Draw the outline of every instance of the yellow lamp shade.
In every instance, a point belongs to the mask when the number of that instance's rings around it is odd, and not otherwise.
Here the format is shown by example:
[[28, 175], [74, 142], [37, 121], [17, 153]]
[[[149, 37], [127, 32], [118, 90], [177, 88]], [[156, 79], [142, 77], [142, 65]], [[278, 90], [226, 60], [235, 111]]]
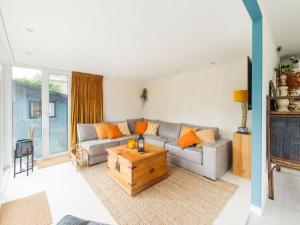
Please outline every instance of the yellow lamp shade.
[[236, 102], [247, 102], [248, 100], [248, 91], [246, 90], [234, 90], [233, 95], [233, 101]]

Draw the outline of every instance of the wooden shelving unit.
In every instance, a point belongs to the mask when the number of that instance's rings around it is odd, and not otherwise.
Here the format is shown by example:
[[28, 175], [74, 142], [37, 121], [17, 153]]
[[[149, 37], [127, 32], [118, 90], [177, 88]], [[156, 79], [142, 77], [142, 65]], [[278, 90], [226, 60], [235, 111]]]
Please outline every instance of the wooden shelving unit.
[[[267, 135], [267, 158], [268, 170], [269, 192], [269, 198], [273, 200], [274, 198], [274, 181], [273, 172], [275, 168], [279, 172], [281, 167], [283, 167], [298, 170], [300, 170], [300, 145], [299, 143], [299, 148], [296, 148], [296, 151], [299, 151], [299, 153], [294, 150], [290, 152], [285, 147], [283, 143], [282, 145], [282, 140], [276, 140], [276, 132], [284, 132], [277, 129], [273, 130], [271, 122], [278, 122], [286, 120], [287, 121], [294, 118], [299, 118], [300, 122], [300, 112], [280, 112], [276, 111], [277, 109], [276, 100], [283, 99], [289, 99], [300, 100], [300, 96], [292, 96], [280, 97], [272, 96], [267, 96], [267, 121], [266, 125]], [[295, 138], [296, 140], [296, 135], [300, 135], [295, 133]], [[271, 95], [271, 90], [269, 94]], [[275, 144], [278, 143], [278, 145]]]

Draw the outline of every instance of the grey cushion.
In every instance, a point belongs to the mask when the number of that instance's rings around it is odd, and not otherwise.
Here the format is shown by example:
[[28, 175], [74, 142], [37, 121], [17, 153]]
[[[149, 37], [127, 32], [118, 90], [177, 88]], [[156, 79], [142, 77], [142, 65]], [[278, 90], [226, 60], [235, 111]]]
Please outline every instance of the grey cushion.
[[131, 134], [134, 134], [135, 130], [135, 127], [136, 121], [142, 121], [145, 119], [141, 118], [137, 118], [139, 119], [129, 119], [127, 120], [129, 131], [130, 129]]
[[[181, 128], [184, 127], [188, 127], [197, 128], [198, 130], [213, 129], [215, 130], [216, 138], [217, 140], [218, 138], [218, 128], [216, 127], [210, 127], [200, 126], [189, 124], [187, 124], [183, 123], [182, 125], [181, 123]], [[180, 133], [181, 135], [181, 131], [180, 129]]]
[[95, 139], [97, 140], [93, 140], [85, 141], [80, 143], [81, 147], [88, 151], [88, 155], [93, 156], [101, 154], [107, 154], [106, 149], [112, 147], [118, 146], [120, 143], [121, 142], [117, 139]]
[[81, 142], [89, 140], [98, 139], [98, 137], [96, 131], [94, 127], [94, 124], [77, 124], [77, 128], [78, 142]]
[[171, 139], [177, 139], [179, 135], [181, 124], [177, 123], [172, 123], [161, 121], [159, 119], [158, 124], [159, 122], [158, 135], [159, 136]]
[[162, 148], [164, 148], [165, 144], [165, 143], [174, 141], [174, 139], [170, 139], [165, 137], [157, 136], [148, 135], [144, 135], [145, 141], [145, 142], [156, 146]]
[[64, 216], [57, 224], [58, 225], [106, 225], [102, 223], [99, 223], [91, 221], [81, 219], [74, 216], [68, 215]]
[[202, 165], [203, 163], [203, 151], [201, 148], [191, 147], [190, 147], [183, 149], [177, 144], [177, 141], [173, 141], [175, 142], [166, 143], [165, 147], [168, 151], [169, 149], [169, 154], [173, 155], [198, 164]]

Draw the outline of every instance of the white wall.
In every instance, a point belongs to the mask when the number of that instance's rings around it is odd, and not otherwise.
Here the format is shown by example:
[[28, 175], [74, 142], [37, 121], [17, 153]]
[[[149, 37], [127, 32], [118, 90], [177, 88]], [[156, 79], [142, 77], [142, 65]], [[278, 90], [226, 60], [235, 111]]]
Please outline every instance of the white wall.
[[277, 65], [279, 61], [279, 58], [276, 51], [277, 47], [272, 34], [270, 24], [269, 26], [268, 18], [265, 12], [263, 5], [260, 0], [260, 7], [262, 12], [263, 18], [263, 63], [262, 96], [262, 184], [261, 191], [262, 189], [261, 198], [261, 205], [263, 209], [265, 202], [267, 198], [268, 190], [267, 170], [266, 157], [266, 96], [268, 95], [269, 87], [269, 81], [275, 79], [275, 73], [274, 69]]
[[[214, 126], [219, 127], [221, 136], [228, 139], [232, 139], [232, 134], [240, 125], [242, 116], [240, 103], [236, 103], [232, 101], [232, 92], [236, 89], [247, 89], [247, 57], [242, 59], [225, 65], [216, 65], [209, 69], [191, 72], [170, 77], [156, 79], [146, 82], [146, 87], [148, 88], [149, 100], [144, 109], [144, 117], [151, 119], [159, 119], [171, 122], [181, 122], [207, 126]], [[251, 124], [249, 117], [248, 126]]]
[[142, 103], [140, 99], [140, 95], [142, 91], [144, 82], [141, 80], [126, 79], [112, 78], [104, 77], [103, 83], [104, 113], [104, 121], [112, 121], [143, 117]]
[[4, 64], [3, 67], [3, 81], [4, 85], [3, 89], [4, 97], [4, 115], [3, 113], [4, 120], [4, 124], [5, 130], [3, 138], [3, 147], [4, 145], [3, 154], [3, 165], [4, 169], [11, 167], [12, 161], [13, 148], [12, 143], [12, 104], [11, 100], [12, 92], [11, 69], [11, 65], [9, 64]]
[[3, 168], [3, 75], [2, 68], [3, 70], [1, 63], [0, 65], [0, 200], [1, 198], [1, 194], [3, 182], [3, 172], [2, 174]]

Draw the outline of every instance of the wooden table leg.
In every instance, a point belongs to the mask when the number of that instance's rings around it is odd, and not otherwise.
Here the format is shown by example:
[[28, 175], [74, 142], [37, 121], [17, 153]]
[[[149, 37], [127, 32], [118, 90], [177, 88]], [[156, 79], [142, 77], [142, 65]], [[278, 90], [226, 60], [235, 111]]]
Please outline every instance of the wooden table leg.
[[272, 200], [274, 200], [274, 179], [273, 172], [276, 167], [277, 166], [271, 167], [271, 165], [268, 171], [269, 185], [269, 198]]
[[273, 177], [272, 170], [270, 167], [268, 170], [268, 183], [269, 195], [269, 199], [270, 199], [274, 200], [274, 196], [273, 185]]
[[28, 177], [29, 174], [29, 155], [27, 153], [27, 162], [26, 167], [27, 165], [26, 171]]

